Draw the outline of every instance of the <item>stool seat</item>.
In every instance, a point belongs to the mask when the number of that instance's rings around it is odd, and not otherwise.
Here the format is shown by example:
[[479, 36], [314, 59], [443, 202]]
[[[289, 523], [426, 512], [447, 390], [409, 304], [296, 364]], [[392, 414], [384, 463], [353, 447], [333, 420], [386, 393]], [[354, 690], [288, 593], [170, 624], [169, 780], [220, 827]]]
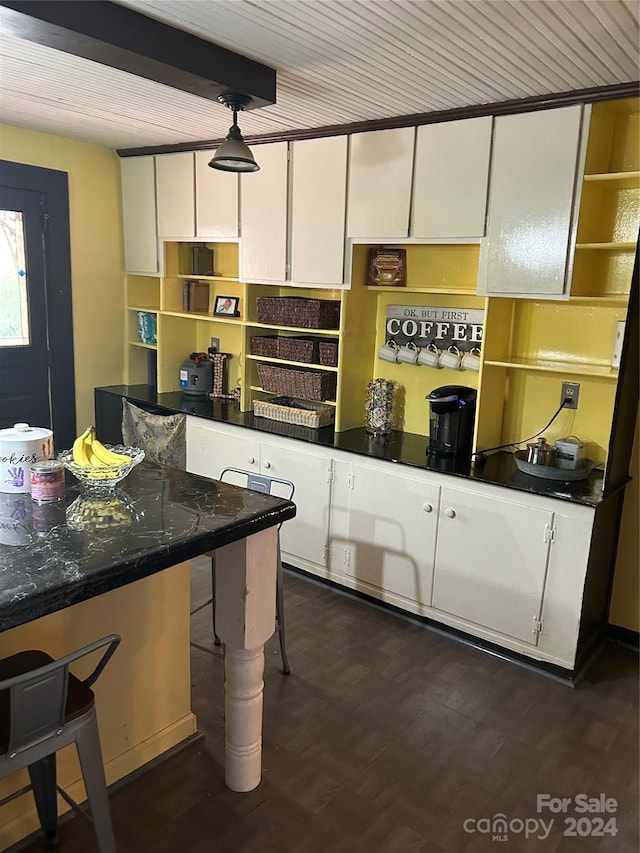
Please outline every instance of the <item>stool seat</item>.
[[[58, 787], [56, 780], [56, 752], [74, 742], [77, 749], [100, 853], [115, 853], [115, 844], [111, 822], [97, 722], [94, 693], [92, 687], [120, 642], [119, 635], [110, 635], [56, 660], [42, 650], [25, 650], [0, 660], [0, 780], [26, 767], [29, 771], [30, 785], [0, 800], [0, 806], [32, 789], [42, 830], [51, 845], [57, 845], [57, 792], [73, 807], [84, 814], [64, 790]], [[106, 647], [91, 674], [82, 680], [70, 673], [70, 663]]]

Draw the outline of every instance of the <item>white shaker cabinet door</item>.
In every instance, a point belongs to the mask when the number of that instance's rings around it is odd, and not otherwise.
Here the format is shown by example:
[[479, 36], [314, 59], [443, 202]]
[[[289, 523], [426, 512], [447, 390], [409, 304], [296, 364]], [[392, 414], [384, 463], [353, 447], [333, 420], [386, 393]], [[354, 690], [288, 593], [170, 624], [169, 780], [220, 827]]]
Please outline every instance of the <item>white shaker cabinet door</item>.
[[309, 284], [341, 285], [344, 280], [344, 256], [347, 156], [347, 136], [333, 137], [293, 142], [291, 148], [292, 172], [291, 219], [291, 280], [296, 283]]
[[510, 500], [503, 500], [460, 489], [443, 487], [441, 496], [433, 596], [433, 607], [468, 621], [530, 644], [537, 644], [537, 624], [541, 611], [549, 550], [549, 543], [554, 515], [551, 511]]
[[156, 155], [156, 162], [158, 235], [162, 238], [183, 238], [190, 239], [195, 236], [195, 195], [194, 156], [193, 152], [181, 152], [172, 154]]
[[[314, 567], [326, 567], [331, 491], [331, 457], [320, 452], [314, 447], [313, 452], [296, 442], [269, 442], [261, 444], [261, 474], [290, 480], [295, 488], [293, 499], [297, 509], [295, 518], [285, 522], [280, 529], [280, 537], [283, 560], [312, 571]], [[288, 494], [275, 483], [272, 493], [283, 497]]]
[[348, 537], [344, 558], [344, 573], [351, 576], [359, 582], [383, 591], [382, 599], [401, 606], [407, 602], [427, 606], [431, 604], [434, 559], [440, 487], [423, 479], [355, 463], [351, 465], [349, 488]]
[[[253, 438], [251, 431], [208, 422], [202, 418], [187, 417], [186, 438], [186, 469], [191, 473], [215, 479], [219, 478], [221, 470], [225, 467], [230, 466], [258, 473], [260, 468], [260, 442]], [[245, 484], [238, 480], [237, 484]]]
[[372, 240], [407, 239], [409, 231], [409, 217], [415, 134], [415, 127], [393, 129], [353, 134], [350, 143], [347, 236]]
[[484, 235], [493, 118], [488, 116], [462, 120], [424, 125], [417, 128], [411, 236], [417, 238], [478, 238]]
[[158, 274], [158, 240], [156, 222], [155, 164], [153, 156], [123, 157], [120, 162], [121, 168], [125, 265], [127, 273]]
[[196, 236], [201, 238], [222, 239], [234, 239], [238, 238], [239, 218], [239, 174], [212, 169], [208, 164], [214, 155], [215, 150], [195, 152]]
[[563, 296], [567, 290], [571, 270], [577, 201], [578, 173], [582, 174], [582, 153], [581, 136], [583, 107], [572, 107], [496, 117], [489, 194], [486, 240], [480, 254], [478, 289], [481, 294], [523, 296]]
[[241, 193], [241, 211], [240, 276], [244, 282], [267, 281], [284, 282], [287, 277], [287, 210], [288, 188], [288, 142], [280, 142], [256, 146], [252, 150], [261, 170], [256, 172], [242, 174], [240, 179]]

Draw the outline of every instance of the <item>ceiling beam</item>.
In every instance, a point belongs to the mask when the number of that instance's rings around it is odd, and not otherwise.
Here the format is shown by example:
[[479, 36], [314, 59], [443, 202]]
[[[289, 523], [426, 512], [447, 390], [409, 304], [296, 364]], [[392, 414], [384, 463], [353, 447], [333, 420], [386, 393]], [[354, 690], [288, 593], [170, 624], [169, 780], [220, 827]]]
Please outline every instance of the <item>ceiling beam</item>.
[[221, 93], [239, 92], [252, 98], [245, 110], [274, 104], [276, 100], [276, 70], [186, 32], [172, 27], [107, 0], [0, 0], [0, 25], [5, 33], [58, 50], [78, 56], [211, 100], [216, 100]]

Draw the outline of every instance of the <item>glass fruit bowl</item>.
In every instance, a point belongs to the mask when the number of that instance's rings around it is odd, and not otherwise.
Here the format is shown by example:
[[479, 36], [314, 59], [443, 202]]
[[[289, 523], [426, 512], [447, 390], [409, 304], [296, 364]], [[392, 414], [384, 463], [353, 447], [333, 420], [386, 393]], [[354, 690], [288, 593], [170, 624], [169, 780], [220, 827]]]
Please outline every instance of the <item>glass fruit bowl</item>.
[[106, 493], [83, 492], [70, 504], [66, 511], [67, 526], [72, 530], [81, 532], [87, 530], [93, 535], [108, 534], [116, 530], [123, 530], [141, 519], [145, 514], [127, 494], [119, 489], [115, 488]]
[[130, 457], [130, 461], [126, 462], [121, 465], [79, 465], [73, 459], [72, 450], [62, 451], [57, 458], [86, 488], [96, 491], [108, 491], [112, 489], [128, 475], [134, 467], [144, 459], [145, 454], [142, 449], [129, 446], [105, 444], [105, 447], [117, 454]]

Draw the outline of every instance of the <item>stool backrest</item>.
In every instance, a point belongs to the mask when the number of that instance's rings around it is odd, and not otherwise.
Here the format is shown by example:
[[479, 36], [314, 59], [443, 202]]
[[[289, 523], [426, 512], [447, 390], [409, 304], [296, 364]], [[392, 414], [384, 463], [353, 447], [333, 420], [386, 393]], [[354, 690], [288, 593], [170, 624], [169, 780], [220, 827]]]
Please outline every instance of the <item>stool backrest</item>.
[[292, 500], [295, 491], [295, 487], [293, 482], [289, 480], [277, 477], [265, 475], [233, 467], [225, 467], [220, 473], [218, 480], [229, 483], [230, 479], [229, 474], [239, 475], [240, 478], [244, 478], [244, 486], [249, 489], [267, 494], [274, 494], [273, 488], [277, 485], [283, 486], [283, 497], [288, 500]]
[[[69, 680], [69, 667], [71, 663], [102, 648], [107, 647], [91, 674], [80, 683], [88, 689], [95, 683], [120, 642], [120, 636], [113, 634], [96, 641], [57, 660], [51, 661], [50, 657], [42, 652], [20, 653], [13, 657], [24, 659], [26, 655], [36, 663], [36, 667], [0, 681], [0, 703], [9, 705], [9, 726], [6, 755], [17, 754], [52, 736], [64, 728]], [[3, 719], [8, 715], [2, 712]], [[4, 659], [8, 663], [12, 659]]]

